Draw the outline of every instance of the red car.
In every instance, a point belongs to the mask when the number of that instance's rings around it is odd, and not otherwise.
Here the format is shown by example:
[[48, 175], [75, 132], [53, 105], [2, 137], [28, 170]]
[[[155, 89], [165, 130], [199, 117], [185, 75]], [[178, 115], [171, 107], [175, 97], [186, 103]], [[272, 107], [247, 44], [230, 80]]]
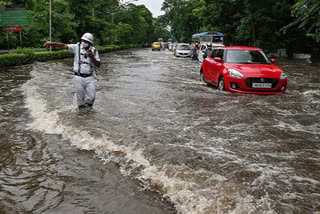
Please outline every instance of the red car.
[[287, 75], [278, 66], [274, 65], [275, 59], [271, 59], [271, 61], [267, 58], [262, 49], [253, 47], [237, 46], [227, 46], [214, 49], [210, 57], [207, 58], [203, 61], [200, 72], [200, 80], [218, 87], [219, 90], [225, 90], [239, 93], [262, 94], [281, 94], [286, 92], [287, 86]]

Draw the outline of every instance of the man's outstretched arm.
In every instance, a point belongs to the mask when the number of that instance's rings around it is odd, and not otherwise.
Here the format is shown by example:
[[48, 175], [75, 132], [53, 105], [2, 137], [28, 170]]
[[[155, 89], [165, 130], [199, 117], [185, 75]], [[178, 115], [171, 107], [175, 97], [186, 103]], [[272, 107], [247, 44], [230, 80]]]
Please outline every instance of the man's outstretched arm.
[[68, 45], [63, 43], [54, 42], [50, 41], [46, 41], [43, 45], [44, 46], [47, 48], [51, 46], [52, 46], [62, 49], [68, 49]]

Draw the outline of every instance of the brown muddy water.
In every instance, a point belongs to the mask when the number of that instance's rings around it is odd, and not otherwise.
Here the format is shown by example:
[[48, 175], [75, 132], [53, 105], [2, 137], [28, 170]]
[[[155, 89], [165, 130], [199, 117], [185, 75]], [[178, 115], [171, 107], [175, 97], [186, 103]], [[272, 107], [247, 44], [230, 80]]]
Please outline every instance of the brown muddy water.
[[120, 213], [127, 214], [138, 213], [177, 213], [196, 214], [229, 213], [239, 214], [246, 213], [301, 213], [320, 214], [320, 64], [289, 60], [276, 62], [288, 74], [289, 86], [286, 94], [278, 96], [241, 95], [218, 91], [213, 87], [208, 87], [199, 81], [199, 64], [189, 59], [175, 58], [170, 51], [153, 52], [148, 49], [135, 49], [106, 54], [101, 57], [103, 65], [98, 71], [96, 86], [97, 98], [93, 111], [77, 111], [74, 90], [71, 59], [56, 62], [36, 63], [31, 65], [1, 69], [0, 76], [0, 123], [0, 213]]

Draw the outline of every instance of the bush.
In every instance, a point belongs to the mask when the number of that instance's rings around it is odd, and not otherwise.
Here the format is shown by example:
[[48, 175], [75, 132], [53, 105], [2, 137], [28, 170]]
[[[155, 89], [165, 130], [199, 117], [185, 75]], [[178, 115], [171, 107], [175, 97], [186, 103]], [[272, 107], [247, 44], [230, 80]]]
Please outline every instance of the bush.
[[[31, 63], [35, 61], [45, 61], [58, 59], [71, 58], [75, 55], [74, 54], [66, 50], [62, 50], [49, 52], [50, 51], [34, 52], [32, 49], [28, 48], [19, 48], [13, 51], [12, 51], [8, 54], [0, 55], [0, 67], [14, 66], [27, 64]], [[124, 49], [135, 48], [139, 46], [137, 45], [109, 45], [111, 46], [103, 47], [97, 47], [98, 52], [101, 54]]]
[[21, 65], [30, 63], [34, 61], [32, 56], [30, 55], [21, 54], [9, 53], [10, 54], [0, 55], [0, 67], [4, 67], [11, 66]]
[[14, 50], [9, 51], [11, 52], [10, 53], [16, 54], [20, 54], [33, 55], [34, 54], [34, 50], [30, 48], [18, 48]]
[[61, 51], [57, 51], [49, 52], [48, 51], [42, 52], [35, 52], [35, 61], [45, 61], [59, 59], [69, 58], [73, 57], [74, 54], [65, 50], [59, 50]]

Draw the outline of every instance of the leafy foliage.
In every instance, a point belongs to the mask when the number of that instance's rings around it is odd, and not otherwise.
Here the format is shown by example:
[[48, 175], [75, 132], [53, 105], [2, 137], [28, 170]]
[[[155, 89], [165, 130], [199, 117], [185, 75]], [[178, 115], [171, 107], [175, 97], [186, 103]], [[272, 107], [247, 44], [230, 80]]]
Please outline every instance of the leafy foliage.
[[[52, 32], [53, 40], [65, 43], [74, 43], [80, 40], [83, 33], [90, 32], [95, 35], [95, 45], [120, 44], [127, 44], [132, 43], [139, 44], [147, 42], [151, 43], [161, 37], [165, 40], [172, 37], [181, 42], [190, 42], [192, 34], [205, 31], [219, 31], [225, 34], [225, 45], [247, 45], [258, 46], [270, 51], [280, 48], [285, 48], [290, 52], [300, 51], [307, 52], [315, 47], [319, 47], [320, 39], [320, 0], [191, 0], [164, 0], [162, 9], [166, 13], [157, 19], [153, 18], [151, 13], [144, 5], [124, 4], [117, 0], [52, 0]], [[22, 33], [23, 47], [41, 47], [44, 41], [49, 39], [49, 0], [0, 0], [0, 5], [9, 6], [18, 5], [26, 7], [28, 11], [28, 24]], [[19, 34], [15, 32], [9, 32], [10, 48], [20, 47]], [[5, 33], [0, 28], [0, 49], [7, 49]]]
[[318, 42], [320, 43], [320, 1], [318, 0], [298, 0], [292, 7], [292, 16], [295, 17], [295, 20], [284, 28], [284, 30], [285, 30], [291, 27], [298, 26], [298, 28], [303, 30], [308, 34], [306, 35], [314, 39]]
[[[155, 26], [156, 19], [153, 18], [151, 13], [144, 5], [126, 4], [122, 3], [118, 0], [52, 0], [52, 40], [65, 43], [74, 43], [78, 42], [83, 34], [87, 32], [93, 33], [95, 38], [95, 45], [119, 44], [127, 44], [131, 43], [140, 44], [147, 42], [151, 43], [166, 34], [170, 34], [164, 25]], [[28, 16], [28, 25], [23, 28], [22, 35], [23, 47], [41, 47], [45, 40], [49, 40], [49, 0], [0, 0], [0, 4], [8, 7], [18, 5], [26, 8]], [[13, 48], [20, 46], [19, 33], [15, 32], [9, 32], [10, 47]], [[0, 49], [7, 49], [6, 35], [0, 27]], [[155, 30], [159, 28], [163, 28], [160, 30]], [[155, 35], [156, 32], [161, 34]]]
[[290, 52], [300, 51], [303, 52], [310, 51], [312, 47], [320, 46], [316, 42], [320, 42], [320, 0], [216, 0], [164, 0], [162, 10], [166, 13], [158, 19], [163, 23], [171, 26], [172, 33], [180, 42], [190, 42], [192, 34], [207, 31], [218, 31], [224, 33], [225, 45], [243, 45], [258, 46], [270, 51], [280, 48], [286, 48]]

